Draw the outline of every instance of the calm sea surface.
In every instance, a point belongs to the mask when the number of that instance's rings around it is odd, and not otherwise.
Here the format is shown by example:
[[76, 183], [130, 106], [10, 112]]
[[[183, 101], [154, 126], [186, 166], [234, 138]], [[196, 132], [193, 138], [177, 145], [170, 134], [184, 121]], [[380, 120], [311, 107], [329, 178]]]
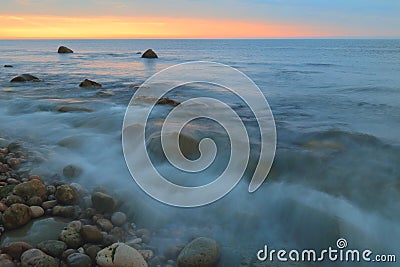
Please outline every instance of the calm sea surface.
[[[157, 235], [153, 243], [162, 251], [165, 245], [185, 242], [197, 234], [215, 237], [222, 245], [223, 255], [220, 266], [238, 266], [243, 259], [255, 258], [255, 254], [265, 243], [274, 248], [325, 248], [335, 245], [338, 238], [346, 238], [350, 246], [356, 248], [368, 248], [378, 253], [399, 253], [400, 246], [400, 40], [123, 40], [13, 41], [0, 41], [0, 137], [21, 141], [46, 161], [40, 164], [33, 164], [34, 172], [51, 179], [58, 176], [62, 178], [62, 168], [69, 163], [81, 166], [85, 171], [79, 182], [88, 186], [104, 185], [127, 197], [126, 208], [131, 210], [137, 224], [155, 229]], [[228, 196], [211, 205], [194, 209], [182, 209], [165, 206], [144, 194], [132, 180], [123, 159], [121, 143], [121, 129], [126, 107], [134, 91], [133, 87], [142, 83], [153, 74], [175, 64], [197, 60], [218, 62], [229, 65], [245, 73], [258, 85], [269, 101], [277, 126], [277, 149], [275, 161], [269, 179], [253, 195], [247, 192], [248, 180], [244, 179]], [[230, 93], [204, 86], [186, 86], [170, 93], [169, 97], [181, 102], [195, 96], [215, 97], [233, 106], [238, 104], [237, 99]], [[97, 89], [84, 89], [77, 86], [86, 78], [102, 83], [103, 89], [112, 92], [112, 96], [99, 95]], [[30, 73], [40, 78], [44, 82], [16, 84], [8, 81], [22, 73]], [[94, 112], [58, 113], [57, 109], [65, 104], [89, 108]], [[208, 128], [210, 137], [222, 134], [218, 126], [202, 128], [200, 121], [194, 131], [206, 136]], [[161, 58], [155, 60], [142, 59], [135, 52], [153, 48]], [[218, 166], [204, 174], [202, 182], [212, 180], [222, 169]], [[58, 45], [66, 45], [74, 50], [75, 54], [61, 55], [56, 53]], [[258, 147], [257, 134], [252, 134], [253, 122], [250, 115], [248, 122], [253, 146]], [[169, 107], [159, 107], [153, 115], [157, 118], [165, 115]], [[165, 173], [169, 170], [161, 157], [155, 161]], [[223, 165], [229, 155], [222, 150], [219, 163]], [[238, 112], [246, 115], [246, 110], [239, 107]], [[2, 68], [8, 63], [14, 68]]]

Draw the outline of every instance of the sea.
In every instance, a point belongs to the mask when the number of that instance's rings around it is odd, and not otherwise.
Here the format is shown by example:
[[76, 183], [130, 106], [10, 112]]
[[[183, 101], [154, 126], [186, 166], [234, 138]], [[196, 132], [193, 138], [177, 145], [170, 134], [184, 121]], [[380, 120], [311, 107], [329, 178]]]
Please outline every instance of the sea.
[[[90, 188], [102, 187], [110, 190], [124, 200], [122, 206], [138, 227], [150, 228], [154, 233], [150, 244], [161, 252], [169, 245], [183, 244], [200, 235], [216, 239], [222, 248], [219, 266], [364, 266], [368, 263], [330, 262], [260, 262], [256, 253], [266, 245], [271, 249], [314, 249], [318, 251], [331, 247], [337, 249], [337, 240], [346, 239], [348, 249], [371, 250], [374, 255], [396, 255], [400, 258], [400, 39], [281, 39], [241, 40], [0, 40], [0, 137], [19, 142], [33, 154], [34, 161], [27, 164], [32, 174], [38, 174], [48, 181], [68, 179], [63, 176], [63, 167], [72, 164], [84, 169], [82, 175], [72, 180]], [[244, 177], [229, 194], [215, 202], [201, 207], [187, 208], [169, 206], [147, 195], [135, 182], [126, 165], [121, 141], [124, 118], [127, 107], [136, 90], [149, 78], [168, 67], [194, 61], [216, 62], [235, 68], [249, 77], [260, 89], [269, 103], [276, 124], [276, 154], [268, 177], [257, 191], [249, 193], [248, 188], [259, 150], [260, 138], [254, 117], [232, 92], [209, 85], [185, 85], [169, 92], [168, 98], [181, 102], [200, 96], [215, 98], [233, 107], [246, 123], [253, 152]], [[214, 121], [200, 120], [192, 124], [187, 134], [194, 138], [217, 138], [222, 144], [216, 156], [216, 164], [191, 180], [191, 173], [175, 173], [181, 183], [203, 184], [211, 181], [222, 172], [230, 157], [229, 138], [220, 138], [226, 132]], [[150, 141], [152, 161], [155, 167], [168, 174], [174, 173], [158, 144]], [[167, 104], [153, 109], [151, 125], [154, 132], [173, 107]], [[42, 82], [10, 83], [11, 78], [27, 72], [38, 77]], [[136, 52], [143, 52], [151, 47], [158, 55], [159, 59], [144, 59]], [[102, 84], [102, 88], [83, 88], [78, 86], [86, 78]], [[58, 54], [57, 49], [61, 44], [74, 50], [74, 54]], [[75, 107], [69, 112], [58, 112], [62, 106]], [[397, 266], [388, 263], [379, 266]], [[14, 67], [3, 68], [6, 64]]]

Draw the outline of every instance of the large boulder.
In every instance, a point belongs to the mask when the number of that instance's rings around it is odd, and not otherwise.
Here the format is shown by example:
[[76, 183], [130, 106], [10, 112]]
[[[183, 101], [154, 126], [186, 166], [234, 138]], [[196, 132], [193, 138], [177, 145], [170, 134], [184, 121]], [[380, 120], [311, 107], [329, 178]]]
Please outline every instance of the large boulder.
[[142, 255], [135, 249], [123, 243], [115, 243], [110, 246], [105, 248], [97, 253], [96, 262], [100, 267], [146, 267], [148, 266]]
[[180, 253], [177, 260], [179, 267], [213, 267], [217, 265], [220, 258], [220, 250], [219, 246], [215, 240], [209, 238], [201, 237], [195, 239], [187, 245], [184, 248]]
[[74, 53], [72, 52], [74, 51], [69, 48], [64, 46], [60, 46], [58, 49], [58, 53], [63, 53], [61, 54], [70, 53]]
[[91, 80], [87, 79], [86, 79], [78, 85], [81, 87], [88, 88], [98, 88], [103, 86], [101, 84]]
[[30, 208], [26, 205], [17, 203], [18, 204], [12, 204], [3, 214], [3, 219], [2, 217], [3, 225], [4, 225], [6, 229], [15, 229], [26, 224], [30, 221], [31, 217], [31, 212]]
[[97, 192], [93, 193], [91, 198], [93, 206], [97, 211], [102, 213], [105, 212], [111, 212], [115, 209], [116, 205], [116, 204], [115, 200], [111, 196], [101, 192]]
[[21, 197], [25, 200], [27, 200], [35, 196], [39, 197], [43, 200], [47, 198], [47, 193], [46, 186], [40, 181], [36, 179], [33, 179], [33, 180], [16, 185], [13, 190], [13, 194], [17, 195]]
[[158, 58], [157, 54], [151, 49], [146, 50], [144, 53], [143, 53], [141, 57], [144, 58]]
[[42, 81], [40, 79], [30, 74], [23, 74], [13, 78], [13, 79], [9, 81], [12, 82], [27, 82], [29, 81], [38, 82]]

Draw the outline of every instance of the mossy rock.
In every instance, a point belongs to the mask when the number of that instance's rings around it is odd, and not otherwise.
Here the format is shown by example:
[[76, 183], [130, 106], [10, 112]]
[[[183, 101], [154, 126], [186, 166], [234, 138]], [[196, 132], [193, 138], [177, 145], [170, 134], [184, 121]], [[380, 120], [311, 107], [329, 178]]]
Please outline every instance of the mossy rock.
[[13, 190], [15, 186], [16, 185], [8, 185], [0, 187], [0, 198], [2, 199], [8, 196]]

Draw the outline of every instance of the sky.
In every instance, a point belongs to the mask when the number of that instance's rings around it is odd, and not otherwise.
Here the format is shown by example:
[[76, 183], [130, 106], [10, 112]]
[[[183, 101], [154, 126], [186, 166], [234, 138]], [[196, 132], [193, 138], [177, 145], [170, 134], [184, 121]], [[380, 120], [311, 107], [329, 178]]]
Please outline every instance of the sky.
[[309, 38], [328, 37], [339, 38], [343, 37], [366, 38], [400, 38], [400, 0], [167, 0], [22, 0], [0, 0], [0, 39], [54, 39], [137, 38]]

